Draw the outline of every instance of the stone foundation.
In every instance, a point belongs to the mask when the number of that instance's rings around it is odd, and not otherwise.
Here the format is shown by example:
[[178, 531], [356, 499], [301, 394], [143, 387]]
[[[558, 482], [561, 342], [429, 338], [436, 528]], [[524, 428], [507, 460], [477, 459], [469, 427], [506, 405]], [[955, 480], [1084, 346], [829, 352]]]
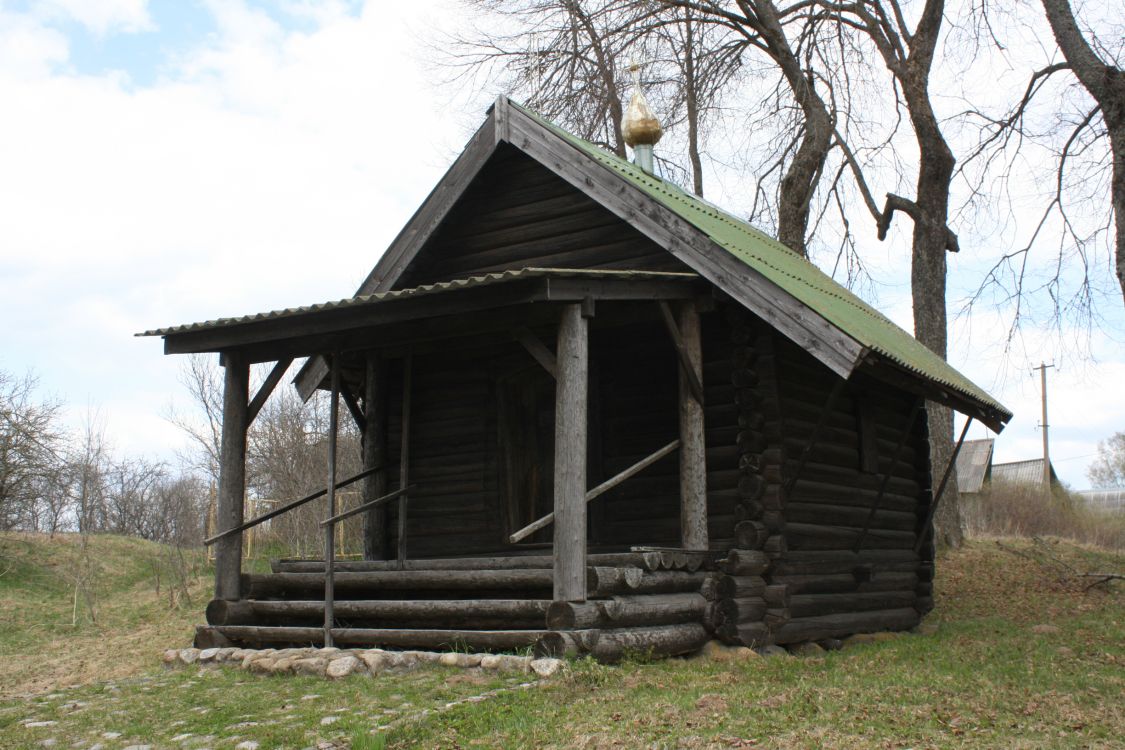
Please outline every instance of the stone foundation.
[[239, 668], [253, 673], [284, 675], [289, 674], [338, 679], [354, 675], [374, 677], [386, 672], [404, 672], [428, 665], [497, 671], [532, 673], [540, 677], [549, 677], [562, 668], [564, 662], [558, 659], [498, 654], [414, 651], [387, 651], [380, 649], [297, 648], [285, 649], [248, 649], [231, 647], [201, 649], [191, 648], [166, 650], [163, 655], [163, 663], [169, 667], [189, 665], [220, 665]]

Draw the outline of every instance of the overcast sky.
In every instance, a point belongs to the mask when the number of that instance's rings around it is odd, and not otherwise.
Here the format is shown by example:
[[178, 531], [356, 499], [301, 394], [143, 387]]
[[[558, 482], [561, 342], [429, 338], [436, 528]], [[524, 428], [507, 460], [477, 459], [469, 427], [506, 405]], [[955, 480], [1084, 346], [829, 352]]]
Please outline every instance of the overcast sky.
[[[453, 2], [313, 2], [309, 0], [49, 0], [41, 2], [0, 1], [0, 347], [0, 369], [38, 374], [42, 393], [65, 399], [72, 422], [98, 407], [118, 451], [170, 456], [184, 440], [165, 417], [173, 400], [186, 407], [177, 382], [177, 358], [163, 356], [160, 339], [133, 338], [135, 332], [155, 327], [341, 298], [350, 295], [459, 151], [496, 92], [474, 95], [439, 84], [431, 64], [433, 29], [457, 24]], [[1005, 355], [997, 316], [984, 313], [958, 323], [951, 339], [951, 361], [1017, 413], [996, 446], [998, 461], [1040, 456], [1038, 379], [1029, 372], [1041, 359], [1061, 365], [1050, 373], [1052, 455], [1061, 478], [1077, 488], [1088, 486], [1084, 471], [1100, 440], [1125, 426], [1125, 316], [1118, 296], [1101, 330], [1064, 332], [1064, 341], [1087, 336], [1096, 362], [1059, 356], [1056, 339], [1032, 329]], [[887, 284], [872, 301], [910, 330], [909, 292], [901, 271], [907, 247], [873, 243]], [[953, 295], [971, 288], [981, 254], [970, 248], [951, 260]]]

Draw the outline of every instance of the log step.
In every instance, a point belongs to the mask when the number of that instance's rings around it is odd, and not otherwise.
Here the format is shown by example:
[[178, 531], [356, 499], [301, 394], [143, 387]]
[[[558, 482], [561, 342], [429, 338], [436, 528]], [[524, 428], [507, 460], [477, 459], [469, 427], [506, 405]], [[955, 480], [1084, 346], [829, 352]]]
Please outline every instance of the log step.
[[[367, 647], [415, 648], [436, 650], [469, 649], [476, 651], [508, 651], [534, 646], [548, 631], [542, 630], [485, 630], [334, 628], [332, 632], [335, 644], [339, 646]], [[324, 630], [316, 627], [202, 626], [196, 632], [196, 641], [220, 642], [224, 639], [236, 645], [247, 647], [263, 647], [324, 645]]]
[[[381, 627], [389, 625], [402, 628], [445, 626], [470, 629], [543, 629], [550, 601], [529, 599], [477, 599], [473, 600], [342, 600], [335, 603], [334, 612], [337, 621], [350, 627], [368, 626]], [[208, 624], [222, 626], [248, 625], [271, 626], [316, 626], [324, 621], [324, 600], [275, 601], [271, 600], [251, 600], [231, 601], [216, 599], [207, 604], [206, 615]]]
[[[538, 599], [550, 597], [553, 587], [553, 574], [551, 570], [531, 569], [509, 570], [406, 570], [363, 572], [339, 572], [334, 574], [334, 592], [338, 599], [414, 599], [435, 598], [462, 599], [469, 593], [475, 598], [517, 598]], [[636, 567], [592, 566], [586, 570], [588, 594], [591, 598], [630, 594], [697, 592], [710, 574], [705, 572], [669, 571], [650, 572]], [[308, 600], [323, 597], [325, 575], [319, 573], [300, 573], [246, 574], [242, 576], [242, 592], [245, 599], [275, 599]]]
[[[396, 561], [356, 560], [337, 560], [334, 567], [337, 572], [449, 571], [492, 570], [553, 570], [553, 557], [549, 555], [513, 555], [496, 557], [476, 557], [408, 560], [401, 569]], [[587, 559], [588, 566], [611, 567], [636, 567], [646, 571], [679, 570], [692, 572], [710, 567], [716, 553], [678, 550], [653, 549], [632, 552], [588, 554]], [[308, 559], [282, 559], [270, 561], [273, 573], [323, 573], [324, 560]]]

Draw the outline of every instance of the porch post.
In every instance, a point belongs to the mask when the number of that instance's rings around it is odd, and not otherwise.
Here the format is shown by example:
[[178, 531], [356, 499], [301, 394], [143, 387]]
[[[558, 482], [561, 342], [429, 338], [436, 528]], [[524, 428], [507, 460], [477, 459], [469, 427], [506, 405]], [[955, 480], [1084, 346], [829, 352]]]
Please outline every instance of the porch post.
[[[363, 481], [362, 503], [368, 503], [387, 494], [386, 449], [386, 362], [371, 350], [366, 357], [365, 391], [364, 396], [365, 428], [363, 443], [363, 470], [369, 470], [378, 466], [380, 470]], [[364, 515], [364, 557], [368, 560], [385, 560], [387, 555], [386, 505], [381, 505], [368, 510]]]
[[587, 594], [586, 567], [587, 525], [586, 502], [587, 399], [588, 379], [588, 323], [581, 304], [569, 304], [564, 307], [558, 333], [554, 465], [554, 601], [585, 602]]
[[709, 545], [706, 484], [705, 437], [703, 404], [698, 401], [685, 368], [691, 366], [697, 383], [703, 383], [700, 320], [698, 309], [694, 302], [686, 301], [676, 306], [676, 321], [685, 355], [679, 370], [679, 400], [681, 527], [682, 548], [694, 550], [706, 550]]
[[[246, 441], [248, 423], [249, 367], [245, 358], [239, 351], [223, 353], [221, 360], [224, 370], [223, 414], [219, 463], [219, 486], [216, 515], [217, 531], [224, 531], [240, 525], [244, 519]], [[229, 600], [241, 599], [241, 577], [242, 533], [226, 537], [217, 543], [215, 554], [215, 598]]]

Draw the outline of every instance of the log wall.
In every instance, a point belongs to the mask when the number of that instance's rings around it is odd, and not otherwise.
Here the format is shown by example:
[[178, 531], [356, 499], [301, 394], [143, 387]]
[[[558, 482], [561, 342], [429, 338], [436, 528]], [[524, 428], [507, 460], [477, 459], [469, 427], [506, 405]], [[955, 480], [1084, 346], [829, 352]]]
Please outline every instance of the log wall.
[[[754, 564], [726, 564], [714, 615], [718, 635], [731, 642], [753, 645], [831, 638], [852, 632], [909, 627], [931, 608], [932, 550], [913, 552], [928, 505], [930, 477], [924, 415], [915, 420], [900, 451], [898, 447], [916, 397], [858, 374], [842, 388], [825, 415], [826, 404], [839, 379], [803, 351], [748, 314], [731, 309], [731, 334], [738, 413], [739, 478], [734, 535], [736, 549], [754, 551]], [[825, 421], [806, 456], [802, 456], [823, 415]]]

